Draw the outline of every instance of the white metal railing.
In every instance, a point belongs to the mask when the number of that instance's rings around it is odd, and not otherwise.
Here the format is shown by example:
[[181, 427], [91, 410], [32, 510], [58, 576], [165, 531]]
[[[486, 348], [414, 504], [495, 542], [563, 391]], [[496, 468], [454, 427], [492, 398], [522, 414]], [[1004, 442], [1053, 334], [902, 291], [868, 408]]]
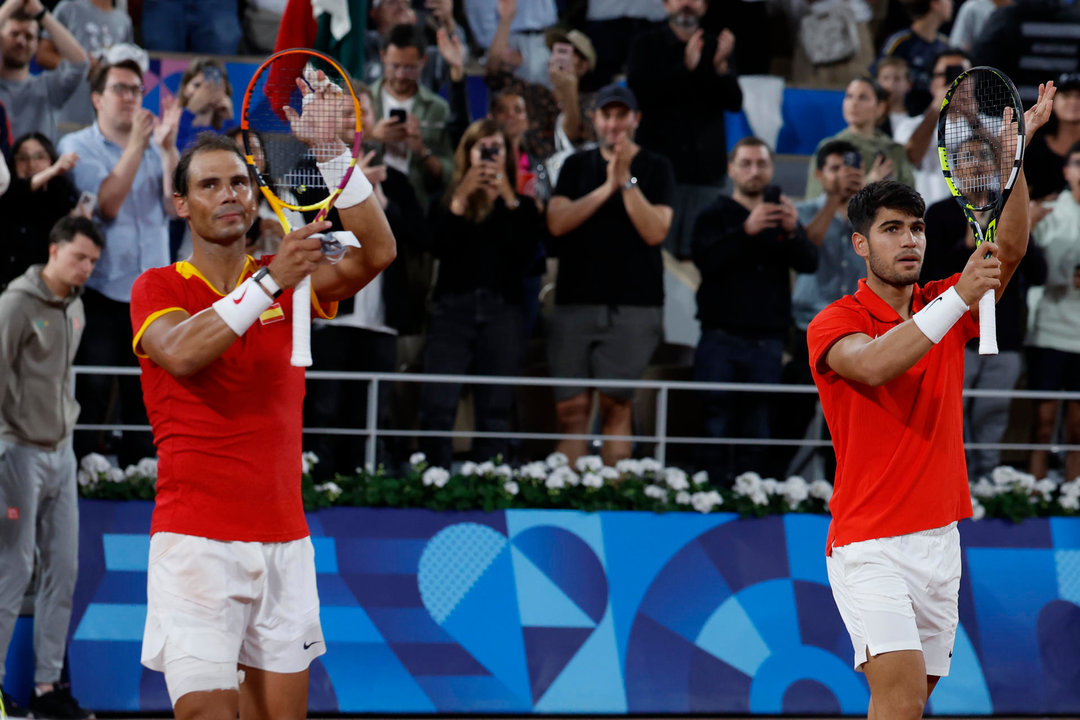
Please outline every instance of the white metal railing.
[[[569, 439], [595, 441], [609, 440], [654, 443], [656, 460], [666, 465], [668, 445], [744, 445], [798, 447], [830, 447], [830, 440], [799, 438], [715, 438], [695, 436], [669, 436], [667, 419], [670, 393], [674, 391], [720, 391], [777, 394], [817, 394], [816, 386], [809, 385], [742, 383], [722, 383], [664, 380], [613, 380], [408, 373], [382, 373], [308, 370], [306, 375], [309, 380], [341, 380], [367, 383], [366, 427], [360, 428], [303, 428], [306, 434], [361, 436], [365, 438], [365, 467], [372, 471], [377, 465], [377, 442], [379, 438], [406, 437], [497, 438], [525, 440], [556, 440]], [[656, 390], [655, 426], [653, 434], [615, 436], [592, 433], [580, 434], [514, 432], [451, 431], [378, 428], [378, 407], [379, 385], [384, 382], [403, 383], [448, 383], [526, 386], [549, 386], [595, 388], [613, 387]], [[964, 389], [964, 397], [1007, 397], [1014, 399], [1080, 401], [1080, 392], [979, 389]], [[967, 450], [994, 449], [1009, 451], [1047, 450], [1053, 452], [1080, 450], [1080, 444], [1054, 443], [973, 443], [964, 443]], [[141, 373], [139, 367], [74, 366], [75, 375], [133, 376]], [[75, 430], [151, 431], [150, 425], [108, 424], [76, 424]]]

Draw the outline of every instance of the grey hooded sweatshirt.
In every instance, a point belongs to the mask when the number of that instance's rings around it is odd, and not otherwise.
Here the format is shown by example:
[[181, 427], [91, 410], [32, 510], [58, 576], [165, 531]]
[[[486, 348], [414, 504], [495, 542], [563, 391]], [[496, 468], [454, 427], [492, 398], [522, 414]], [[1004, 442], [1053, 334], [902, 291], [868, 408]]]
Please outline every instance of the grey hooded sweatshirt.
[[0, 440], [54, 450], [71, 435], [79, 413], [79, 406], [73, 395], [71, 367], [85, 326], [85, 317], [80, 288], [75, 289], [69, 297], [62, 299], [55, 296], [45, 283], [41, 274], [44, 265], [34, 265], [12, 282], [0, 296]]

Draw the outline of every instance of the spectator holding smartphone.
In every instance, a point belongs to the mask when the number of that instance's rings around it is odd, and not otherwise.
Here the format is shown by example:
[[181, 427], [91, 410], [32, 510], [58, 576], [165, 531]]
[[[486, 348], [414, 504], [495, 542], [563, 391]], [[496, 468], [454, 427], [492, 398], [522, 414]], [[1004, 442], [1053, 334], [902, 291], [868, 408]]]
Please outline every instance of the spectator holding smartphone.
[[177, 148], [181, 152], [194, 141], [198, 134], [205, 131], [225, 132], [239, 124], [234, 118], [232, 90], [224, 64], [216, 58], [200, 57], [193, 60], [181, 77], [179, 95], [180, 104], [182, 109], [177, 137]]
[[0, 290], [30, 266], [48, 261], [49, 233], [57, 221], [72, 212], [80, 196], [67, 174], [78, 162], [78, 155], [72, 152], [59, 156], [50, 139], [35, 131], [18, 138], [13, 149], [14, 171], [10, 186], [0, 198], [0, 217], [5, 218], [0, 243]]
[[[523, 272], [535, 257], [543, 228], [542, 216], [531, 199], [514, 191], [516, 169], [510, 144], [494, 119], [478, 120], [467, 129], [455, 154], [453, 175], [444, 201], [432, 209], [434, 253], [441, 263], [424, 353], [424, 373], [495, 375], [520, 374], [524, 341], [522, 330], [524, 293]], [[477, 432], [509, 432], [513, 386], [478, 383], [473, 388]], [[421, 389], [420, 424], [423, 430], [452, 430], [461, 391], [461, 384], [425, 383]], [[425, 438], [421, 444], [431, 464], [449, 469], [452, 458], [451, 438]], [[508, 455], [508, 438], [485, 438], [474, 441], [472, 456], [479, 461]]]
[[[693, 259], [703, 278], [697, 293], [698, 315], [703, 330], [695, 356], [694, 380], [708, 382], [780, 383], [784, 343], [791, 321], [790, 271], [809, 273], [818, 267], [818, 250], [799, 221], [797, 209], [772, 181], [774, 169], [771, 150], [761, 139], [751, 136], [739, 140], [732, 149], [728, 170], [735, 187], [732, 197], [720, 196], [699, 215], [693, 231]], [[705, 435], [714, 438], [738, 437], [763, 439], [771, 437], [769, 397], [755, 394], [714, 391], [701, 393]], [[749, 470], [771, 472], [763, 446], [742, 445], [733, 454], [726, 446], [706, 445], [700, 459], [715, 483], [729, 483], [737, 473]]]
[[380, 56], [383, 64], [383, 76], [372, 86], [375, 120], [365, 122], [367, 138], [385, 145], [384, 162], [408, 176], [422, 208], [427, 208], [432, 194], [441, 191], [453, 170], [452, 150], [447, 127], [450, 111], [448, 103], [418, 81], [425, 62], [425, 41], [416, 26], [403, 24], [394, 27]]

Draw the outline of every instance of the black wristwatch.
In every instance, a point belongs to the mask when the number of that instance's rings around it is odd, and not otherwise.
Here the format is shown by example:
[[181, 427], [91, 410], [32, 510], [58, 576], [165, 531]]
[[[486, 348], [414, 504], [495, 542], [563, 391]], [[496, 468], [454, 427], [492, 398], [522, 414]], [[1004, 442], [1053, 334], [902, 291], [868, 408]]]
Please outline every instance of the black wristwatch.
[[42, 20], [49, 11], [47, 7], [43, 7], [43, 9], [38, 13], [30, 18], [32, 19], [40, 24]]
[[252, 279], [275, 300], [282, 294], [283, 290], [269, 272], [269, 268], [264, 266], [253, 274]]

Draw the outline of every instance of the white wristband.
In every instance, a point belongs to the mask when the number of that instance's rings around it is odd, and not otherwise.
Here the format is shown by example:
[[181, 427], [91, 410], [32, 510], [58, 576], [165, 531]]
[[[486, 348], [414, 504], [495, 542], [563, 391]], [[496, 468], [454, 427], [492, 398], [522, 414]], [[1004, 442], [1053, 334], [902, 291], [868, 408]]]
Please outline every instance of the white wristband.
[[[360, 167], [356, 167], [342, 191], [335, 204], [338, 208], [342, 209], [358, 205], [368, 198], [373, 192], [373, 188]], [[352, 154], [347, 151], [327, 162], [316, 162], [329, 190], [332, 191], [339, 186], [347, 168], [352, 159]]]
[[955, 323], [970, 309], [959, 295], [954, 286], [949, 288], [913, 316], [913, 321], [923, 334], [935, 344], [939, 343]]
[[251, 278], [249, 278], [224, 297], [213, 303], [212, 307], [222, 319], [238, 336], [242, 336], [246, 331], [260, 316], [264, 312], [272, 306], [275, 301]]

